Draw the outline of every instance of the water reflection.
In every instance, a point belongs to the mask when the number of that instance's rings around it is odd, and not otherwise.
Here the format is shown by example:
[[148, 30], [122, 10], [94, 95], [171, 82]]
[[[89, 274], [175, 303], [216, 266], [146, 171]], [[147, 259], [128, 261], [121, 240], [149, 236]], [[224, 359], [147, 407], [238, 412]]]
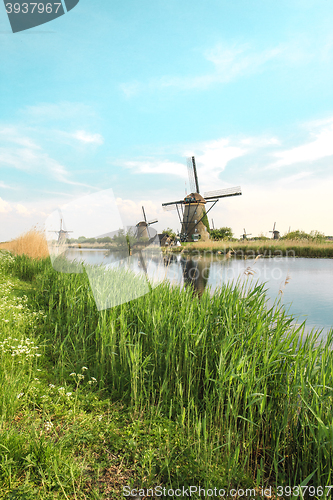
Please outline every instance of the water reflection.
[[187, 258], [181, 258], [180, 262], [182, 269], [184, 284], [186, 288], [191, 287], [196, 294], [201, 297], [206, 286], [209, 278], [210, 270], [210, 262], [195, 259]]
[[[225, 283], [231, 283], [239, 279], [255, 283], [257, 281], [266, 283], [265, 287], [270, 307], [279, 296], [289, 312], [295, 315], [299, 324], [307, 318], [307, 328], [317, 327], [324, 328], [325, 333], [329, 331], [333, 324], [333, 259], [314, 259], [281, 257], [240, 260], [233, 258], [228, 259], [223, 255], [210, 258], [202, 256], [185, 256], [169, 253], [161, 257], [151, 254], [146, 256], [147, 275], [150, 281], [154, 275], [158, 278], [156, 284], [166, 279], [173, 285], [191, 287], [200, 297], [206, 286], [210, 287], [212, 293]], [[115, 265], [120, 256], [119, 252], [111, 254], [98, 250], [82, 250], [72, 249], [67, 257], [98, 266], [102, 259], [106, 265]], [[137, 274], [146, 272], [142, 269], [138, 253], [131, 257], [130, 267]]]

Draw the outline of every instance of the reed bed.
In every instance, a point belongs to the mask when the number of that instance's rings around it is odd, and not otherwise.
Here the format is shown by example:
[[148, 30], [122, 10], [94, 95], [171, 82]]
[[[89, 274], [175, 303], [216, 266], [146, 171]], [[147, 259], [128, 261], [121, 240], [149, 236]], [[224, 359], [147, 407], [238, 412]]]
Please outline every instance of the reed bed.
[[45, 236], [43, 232], [34, 228], [27, 232], [17, 238], [5, 243], [0, 243], [0, 249], [9, 251], [16, 255], [25, 255], [32, 258], [39, 259], [48, 257], [49, 253], [47, 243]]
[[[186, 482], [210, 485], [214, 476], [222, 484], [235, 484], [239, 478], [246, 478], [258, 487], [263, 484], [301, 484], [304, 479], [311, 475], [311, 484], [330, 484], [333, 464], [333, 442], [332, 421], [333, 386], [332, 331], [328, 336], [327, 343], [318, 343], [316, 334], [304, 337], [304, 326], [294, 329], [292, 319], [278, 302], [269, 309], [263, 284], [250, 289], [246, 280], [235, 285], [224, 285], [212, 298], [207, 290], [199, 300], [190, 290], [182, 290], [163, 284], [137, 300], [98, 313], [85, 275], [68, 275], [56, 273], [47, 261], [38, 265], [32, 260], [22, 257], [16, 260], [16, 272], [24, 277], [34, 275], [36, 282], [34, 302], [47, 313], [41, 335], [48, 347], [47, 354], [60, 377], [71, 371], [77, 373], [82, 364], [90, 367], [99, 382], [99, 388], [105, 390], [112, 401], [120, 401], [134, 412], [137, 418], [144, 413], [170, 419], [180, 436], [186, 434], [191, 444], [191, 451], [187, 450], [189, 465], [196, 456], [198, 471], [192, 482], [190, 468]], [[176, 465], [185, 451], [175, 445], [170, 460], [159, 456], [156, 450], [152, 451], [155, 477], [174, 486], [184, 484], [184, 476], [178, 475]]]
[[[44, 454], [36, 466], [26, 464], [27, 446], [20, 442], [15, 432], [0, 442], [9, 452], [0, 451], [5, 460], [12, 460], [9, 476], [17, 469], [17, 479], [35, 473], [33, 485], [43, 484], [45, 498], [103, 498], [96, 493], [80, 490], [84, 466], [79, 470], [77, 459], [85, 442], [96, 452], [96, 443], [100, 441], [99, 457], [108, 449], [109, 457], [121, 456], [121, 462], [136, 470], [136, 479], [143, 488], [161, 484], [173, 488], [192, 485], [223, 488], [233, 487], [260, 488], [264, 486], [292, 485], [308, 484], [317, 487], [331, 485], [333, 465], [333, 355], [333, 330], [329, 334], [326, 342], [320, 342], [315, 332], [305, 338], [304, 325], [296, 327], [278, 299], [273, 307], [268, 307], [263, 283], [250, 287], [246, 276], [237, 283], [223, 285], [212, 297], [207, 289], [200, 299], [189, 289], [172, 288], [164, 283], [138, 299], [98, 313], [86, 274], [64, 274], [54, 271], [48, 259], [31, 259], [23, 255], [9, 258], [3, 262], [3, 270], [25, 281], [30, 290], [24, 306], [39, 312], [35, 320], [34, 340], [41, 354], [38, 366], [62, 385], [58, 391], [52, 383], [43, 393], [35, 381], [35, 396], [26, 402], [43, 415], [43, 426], [49, 425], [43, 436]], [[7, 395], [9, 417], [15, 421], [20, 394], [29, 391], [20, 389], [13, 375], [14, 396]], [[80, 400], [79, 386], [84, 380], [90, 378], [89, 399]], [[26, 368], [30, 383], [37, 374], [29, 359]], [[106, 401], [110, 408], [107, 418], [99, 413]], [[87, 421], [92, 422], [88, 433], [82, 433]], [[54, 495], [54, 484], [58, 485], [59, 497]], [[58, 433], [52, 435], [52, 427], [58, 425]], [[38, 442], [30, 433], [30, 438], [36, 447]], [[121, 414], [113, 405], [121, 405]], [[54, 458], [48, 454], [54, 448]], [[24, 373], [24, 364], [18, 373]], [[73, 418], [73, 427], [67, 427]], [[10, 327], [15, 330], [15, 320]]]
[[333, 258], [333, 242], [329, 241], [321, 243], [296, 240], [271, 240], [267, 241], [239, 241], [235, 242], [219, 241], [198, 242], [194, 243], [187, 243], [181, 247], [176, 247], [168, 249], [176, 253], [182, 252], [201, 253], [221, 253], [226, 254], [232, 250], [240, 257], [249, 255], [254, 256], [260, 254], [268, 257], [276, 255], [283, 256], [291, 256], [319, 258]]

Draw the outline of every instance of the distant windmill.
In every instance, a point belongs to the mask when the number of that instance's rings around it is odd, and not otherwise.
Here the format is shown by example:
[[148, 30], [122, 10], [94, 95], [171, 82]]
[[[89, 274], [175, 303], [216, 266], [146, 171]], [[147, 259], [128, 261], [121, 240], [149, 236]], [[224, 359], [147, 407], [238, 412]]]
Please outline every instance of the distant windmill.
[[247, 236], [252, 235], [252, 233], [246, 233], [246, 229], [244, 227], [244, 233], [239, 237], [242, 237], [243, 240], [247, 239]]
[[67, 234], [72, 232], [74, 231], [68, 231], [62, 228], [62, 224], [63, 220], [61, 218], [60, 221], [60, 230], [58, 231], [48, 231], [50, 232], [54, 232], [58, 234], [58, 239], [57, 243], [59, 244], [63, 244], [65, 243], [67, 238]]
[[268, 232], [272, 233], [272, 239], [279, 239], [280, 237], [280, 232], [276, 230], [275, 229], [276, 225], [276, 221], [275, 223], [274, 221], [273, 230]]
[[[203, 220], [205, 218], [208, 225], [208, 219], [205, 215], [213, 208], [220, 198], [241, 195], [241, 188], [238, 187], [204, 193], [204, 198], [199, 193], [199, 187], [195, 161], [194, 156], [187, 160], [188, 171], [191, 189], [191, 194], [185, 196], [184, 200], [175, 201], [161, 204], [165, 210], [172, 210], [176, 207], [181, 224], [181, 233], [180, 237], [182, 241], [192, 241], [199, 237], [203, 240], [209, 239], [209, 234]], [[212, 204], [208, 211], [205, 210], [205, 205], [207, 202]]]
[[147, 220], [144, 208], [142, 205], [143, 219], [145, 220], [138, 222], [140, 223], [136, 224], [137, 230], [137, 239], [144, 238], [150, 239], [149, 229], [148, 229], [150, 225], [151, 225], [158, 222], [158, 221], [159, 220], [155, 219], [148, 221]]

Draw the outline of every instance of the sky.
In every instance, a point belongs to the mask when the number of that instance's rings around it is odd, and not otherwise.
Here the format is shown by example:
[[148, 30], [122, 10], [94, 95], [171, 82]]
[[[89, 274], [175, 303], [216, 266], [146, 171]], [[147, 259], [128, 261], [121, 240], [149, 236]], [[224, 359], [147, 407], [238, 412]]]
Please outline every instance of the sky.
[[[85, 196], [112, 189], [123, 224], [132, 226], [142, 219], [141, 206], [145, 207], [148, 219], [158, 218], [156, 229], [180, 229], [177, 212], [163, 212], [162, 203], [182, 199], [190, 190], [185, 158], [195, 155], [201, 193], [241, 185], [242, 196], [221, 199], [209, 213], [215, 227], [230, 226], [237, 238], [246, 230], [254, 236], [262, 234], [269, 236], [273, 225], [283, 234], [289, 230], [320, 231], [333, 236], [332, 207], [333, 169], [333, 3], [327, 0], [156, 0], [114, 0], [110, 2], [81, 0], [70, 12], [48, 23], [22, 32], [12, 33], [4, 5], [0, 5], [0, 241], [7, 241], [36, 226], [41, 228], [54, 210]], [[109, 215], [100, 213], [107, 229]]]

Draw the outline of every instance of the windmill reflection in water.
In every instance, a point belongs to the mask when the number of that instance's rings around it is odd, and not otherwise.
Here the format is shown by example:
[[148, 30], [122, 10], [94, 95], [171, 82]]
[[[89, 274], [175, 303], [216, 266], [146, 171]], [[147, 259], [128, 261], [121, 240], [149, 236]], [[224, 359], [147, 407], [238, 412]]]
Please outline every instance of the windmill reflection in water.
[[202, 295], [209, 279], [210, 267], [211, 262], [207, 259], [203, 260], [198, 258], [185, 257], [181, 256], [179, 261], [175, 255], [170, 254], [163, 257], [165, 266], [169, 266], [170, 264], [180, 262], [182, 270], [182, 275], [185, 288], [191, 288], [196, 295], [200, 298]]

